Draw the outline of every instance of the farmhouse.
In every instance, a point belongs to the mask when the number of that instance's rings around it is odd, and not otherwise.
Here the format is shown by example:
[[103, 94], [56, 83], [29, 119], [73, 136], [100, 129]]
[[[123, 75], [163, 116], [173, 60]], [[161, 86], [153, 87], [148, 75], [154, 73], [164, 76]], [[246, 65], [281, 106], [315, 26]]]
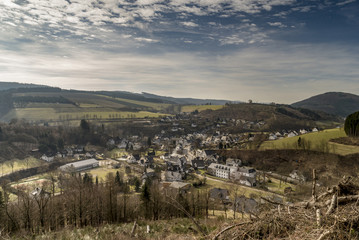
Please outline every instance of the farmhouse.
[[81, 161], [66, 164], [60, 167], [59, 169], [63, 171], [72, 172], [77, 172], [89, 169], [95, 168], [99, 166], [99, 161], [98, 161], [95, 159], [89, 159]]

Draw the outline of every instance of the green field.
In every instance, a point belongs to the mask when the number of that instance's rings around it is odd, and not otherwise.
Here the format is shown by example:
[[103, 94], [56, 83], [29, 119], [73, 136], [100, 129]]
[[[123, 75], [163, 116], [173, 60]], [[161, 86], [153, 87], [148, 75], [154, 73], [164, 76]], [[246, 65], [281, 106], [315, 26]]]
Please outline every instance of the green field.
[[220, 109], [224, 107], [223, 105], [186, 105], [181, 107], [181, 112], [192, 112], [196, 110], [200, 112], [206, 110], [216, 110]]
[[[336, 128], [334, 129], [330, 129], [318, 132], [310, 133], [298, 136], [271, 141], [266, 141], [260, 146], [260, 150], [277, 149], [304, 149], [317, 151], [324, 152], [333, 153], [341, 155], [346, 155], [350, 154], [359, 153], [359, 147], [340, 144], [329, 142], [330, 139], [338, 138], [342, 137], [346, 137], [346, 135], [343, 128]], [[300, 136], [302, 143], [301, 147], [298, 146], [298, 140]]]

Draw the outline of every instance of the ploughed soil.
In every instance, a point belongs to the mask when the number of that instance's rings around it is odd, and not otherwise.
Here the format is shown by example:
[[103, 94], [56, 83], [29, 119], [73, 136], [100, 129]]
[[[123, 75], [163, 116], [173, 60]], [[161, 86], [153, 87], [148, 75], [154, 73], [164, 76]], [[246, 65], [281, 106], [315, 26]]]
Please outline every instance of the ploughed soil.
[[329, 141], [336, 143], [347, 145], [350, 145], [359, 146], [359, 138], [347, 137], [342, 137], [340, 138], [332, 139]]

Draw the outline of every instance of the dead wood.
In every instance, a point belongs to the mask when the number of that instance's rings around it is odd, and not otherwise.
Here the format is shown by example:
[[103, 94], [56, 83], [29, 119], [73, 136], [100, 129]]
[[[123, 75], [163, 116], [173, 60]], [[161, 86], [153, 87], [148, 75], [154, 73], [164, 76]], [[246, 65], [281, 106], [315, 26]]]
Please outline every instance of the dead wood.
[[134, 224], [132, 228], [130, 236], [133, 237], [137, 224], [137, 222], [135, 219]]
[[334, 210], [336, 206], [337, 202], [337, 196], [335, 193], [332, 198], [328, 209], [326, 213], [326, 215], [327, 215], [331, 214]]
[[219, 236], [225, 232], [235, 227], [242, 226], [240, 225], [245, 225], [253, 222], [251, 221], [247, 221], [249, 222], [244, 222], [229, 226], [230, 227], [227, 227], [218, 233], [213, 237], [213, 240], [219, 239], [218, 238]]

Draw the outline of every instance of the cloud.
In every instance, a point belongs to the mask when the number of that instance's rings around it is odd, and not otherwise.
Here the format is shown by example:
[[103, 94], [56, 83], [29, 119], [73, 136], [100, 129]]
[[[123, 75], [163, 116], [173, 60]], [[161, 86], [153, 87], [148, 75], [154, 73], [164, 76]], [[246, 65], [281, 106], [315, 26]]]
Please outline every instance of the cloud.
[[288, 26], [280, 22], [268, 22], [269, 25], [275, 27], [284, 28]]
[[[261, 102], [280, 102], [289, 103], [311, 95], [335, 89], [339, 91], [353, 91], [359, 93], [357, 82], [359, 71], [357, 67], [359, 49], [341, 48], [330, 45], [301, 45], [293, 46], [285, 45], [277, 46], [271, 44], [267, 46], [246, 48], [224, 55], [210, 56], [187, 52], [160, 53], [153, 55], [146, 55], [138, 53], [105, 53], [100, 51], [70, 46], [61, 46], [61, 50], [50, 54], [38, 52], [36, 47], [25, 54], [7, 50], [0, 50], [0, 69], [5, 69], [0, 72], [0, 79], [7, 81], [31, 82], [67, 88], [75, 88], [87, 90], [123, 90], [137, 92], [146, 91], [164, 95], [221, 98], [232, 100], [242, 100], [251, 99]], [[234, 38], [233, 41], [241, 41]]]
[[337, 3], [336, 5], [338, 6], [342, 6], [347, 4], [355, 2], [357, 0], [345, 0], [347, 1]]
[[226, 37], [222, 39], [220, 39], [221, 44], [224, 45], [231, 45], [235, 44], [233, 45], [243, 44], [245, 42], [240, 36], [236, 35], [231, 35], [233, 36]]
[[193, 22], [181, 22], [181, 24], [187, 27], [198, 27], [199, 25]]
[[136, 41], [143, 42], [151, 43], [155, 43], [160, 42], [158, 40], [147, 38], [141, 37], [138, 37], [134, 38]]

